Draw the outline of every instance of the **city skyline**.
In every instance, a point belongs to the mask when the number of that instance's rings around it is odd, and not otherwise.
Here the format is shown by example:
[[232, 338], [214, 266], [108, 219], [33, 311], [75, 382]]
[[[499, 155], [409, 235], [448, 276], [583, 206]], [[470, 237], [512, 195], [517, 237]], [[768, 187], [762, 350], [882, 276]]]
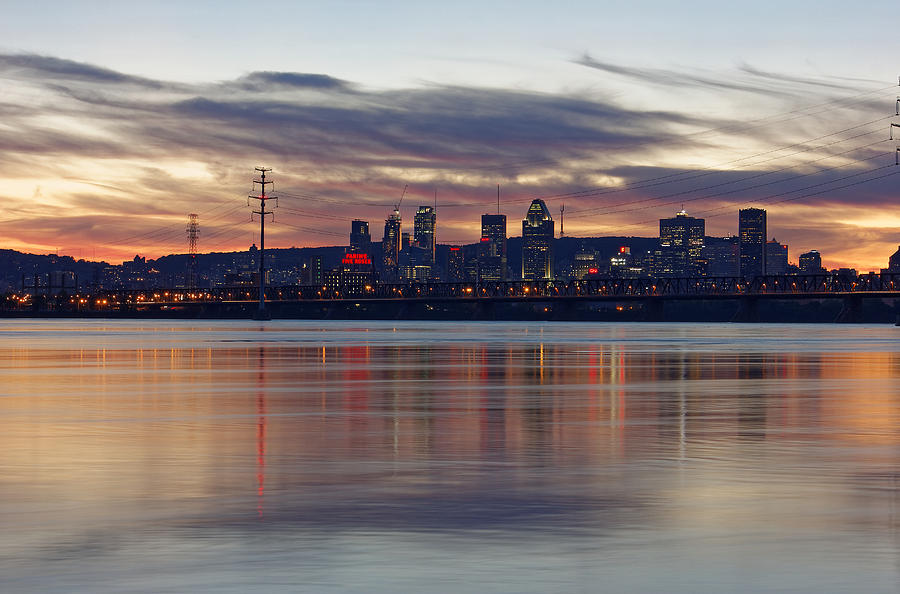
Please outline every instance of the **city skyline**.
[[[900, 217], [894, 213], [896, 141], [889, 140], [899, 87], [889, 54], [869, 41], [877, 19], [825, 1], [816, 12], [766, 3], [747, 8], [738, 27], [728, 10], [699, 6], [679, 12], [651, 2], [655, 10], [570, 4], [570, 12], [543, 20], [536, 4], [524, 3], [518, 11], [467, 3], [439, 10], [397, 2], [382, 10], [362, 2], [349, 22], [324, 8], [268, 4], [274, 34], [265, 42], [238, 50], [232, 39], [250, 6], [225, 2], [215, 13], [204, 3], [141, 8], [53, 3], [40, 7], [21, 4], [20, 19], [39, 18], [40, 28], [0, 24], [0, 76], [5, 82], [0, 156], [1, 248], [111, 261], [187, 251], [184, 222], [189, 212], [199, 214], [201, 252], [247, 249], [257, 232], [244, 202], [255, 165], [272, 167], [280, 202], [266, 241], [272, 247], [341, 245], [352, 217], [381, 226], [407, 183], [410, 191], [399, 215], [411, 223], [416, 206], [435, 203], [441, 220], [435, 241], [444, 244], [478, 243], [480, 215], [497, 211], [495, 186], [502, 184], [501, 210], [514, 223], [533, 199], [543, 199], [554, 218], [564, 203], [566, 236], [655, 236], [659, 219], [671, 217], [680, 207], [705, 220], [709, 236], [736, 235], [738, 209], [763, 208], [769, 212], [768, 236], [790, 243], [792, 255], [818, 249], [826, 267], [879, 270], [900, 241]], [[378, 43], [378, 23], [410, 32]], [[767, 26], [766, 12], [776, 6], [783, 13], [776, 26]], [[76, 32], [90, 24], [99, 33], [88, 41]], [[653, 32], [653, 44], [633, 38], [636, 31]], [[839, 21], [844, 44], [826, 43], [834, 34]], [[485, 18], [475, 25], [465, 9]]]

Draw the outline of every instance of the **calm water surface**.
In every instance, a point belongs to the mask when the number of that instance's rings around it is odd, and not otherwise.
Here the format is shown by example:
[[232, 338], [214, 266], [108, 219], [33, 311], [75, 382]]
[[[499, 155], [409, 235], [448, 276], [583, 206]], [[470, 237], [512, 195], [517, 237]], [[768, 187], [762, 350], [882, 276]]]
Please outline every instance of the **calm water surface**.
[[891, 326], [318, 322], [43, 321], [0, 321], [0, 592], [247, 592], [253, 590], [299, 592], [900, 592], [900, 329]]

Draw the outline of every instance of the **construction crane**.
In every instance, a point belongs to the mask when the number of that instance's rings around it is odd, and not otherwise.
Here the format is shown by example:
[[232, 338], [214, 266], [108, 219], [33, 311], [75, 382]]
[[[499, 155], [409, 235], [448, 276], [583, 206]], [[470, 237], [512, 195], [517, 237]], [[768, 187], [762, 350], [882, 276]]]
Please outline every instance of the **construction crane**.
[[399, 213], [400, 205], [408, 189], [408, 184], [406, 184], [402, 192], [400, 199], [396, 205], [395, 203], [395, 211]]

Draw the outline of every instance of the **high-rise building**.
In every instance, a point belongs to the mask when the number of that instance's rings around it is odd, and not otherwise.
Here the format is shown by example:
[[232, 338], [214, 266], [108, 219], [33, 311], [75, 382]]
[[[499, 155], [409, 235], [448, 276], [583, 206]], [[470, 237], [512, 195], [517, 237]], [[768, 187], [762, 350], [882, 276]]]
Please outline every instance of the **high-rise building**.
[[435, 246], [436, 220], [436, 212], [432, 206], [419, 206], [414, 218], [414, 239], [415, 245], [424, 250], [430, 255], [430, 260], [434, 262]]
[[738, 276], [740, 272], [739, 245], [738, 238], [733, 236], [722, 238], [708, 238], [706, 244], [702, 250], [702, 257], [706, 264], [705, 276], [713, 277], [731, 277]]
[[597, 260], [597, 253], [592, 249], [582, 244], [578, 252], [575, 253], [572, 274], [575, 279], [583, 279], [592, 274], [596, 274], [599, 272]]
[[787, 273], [788, 267], [788, 245], [782, 244], [773, 238], [772, 240], [766, 243], [766, 275], [783, 275]]
[[889, 260], [888, 267], [885, 271], [892, 273], [896, 273], [900, 272], [900, 246], [898, 246], [898, 250], [890, 256]]
[[479, 280], [490, 281], [499, 281], [506, 280], [507, 274], [507, 242], [506, 215], [498, 214], [484, 214], [481, 218], [481, 240], [479, 245], [478, 262], [478, 274]]
[[455, 246], [451, 246], [448, 251], [447, 266], [447, 282], [462, 282], [465, 280], [464, 259], [464, 253], [461, 247]]
[[401, 246], [401, 216], [399, 210], [395, 209], [388, 219], [385, 220], [384, 232], [382, 242], [383, 262], [382, 279], [389, 282], [398, 280], [399, 276], [399, 265]]
[[740, 276], [747, 277], [761, 276], [766, 274], [766, 255], [765, 248], [767, 233], [766, 211], [763, 209], [751, 208], [739, 210]]
[[702, 249], [704, 244], [705, 230], [705, 220], [689, 216], [683, 209], [675, 217], [659, 220], [659, 235], [660, 249], [654, 254], [652, 275], [657, 276], [679, 276], [683, 277], [696, 276], [702, 274]]
[[816, 250], [811, 250], [800, 255], [798, 264], [801, 274], [817, 274], [823, 272], [822, 261], [820, 253]]
[[355, 219], [351, 222], [350, 245], [350, 252], [355, 253], [363, 253], [371, 255], [371, 237], [369, 231], [369, 225], [367, 221]]
[[553, 261], [554, 222], [544, 201], [536, 198], [531, 204], [522, 223], [523, 244], [522, 263], [522, 279], [527, 280], [550, 280], [554, 277]]

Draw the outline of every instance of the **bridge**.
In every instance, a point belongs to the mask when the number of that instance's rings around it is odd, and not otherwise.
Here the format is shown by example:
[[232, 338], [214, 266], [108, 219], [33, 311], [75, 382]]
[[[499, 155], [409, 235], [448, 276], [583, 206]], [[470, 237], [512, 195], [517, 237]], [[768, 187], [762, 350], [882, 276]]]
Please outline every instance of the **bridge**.
[[[352, 290], [316, 285], [293, 285], [266, 287], [266, 300], [276, 317], [367, 317], [387, 318], [428, 317], [429, 310], [443, 312], [451, 318], [494, 319], [500, 307], [508, 311], [531, 312], [549, 319], [583, 319], [586, 305], [622, 304], [620, 311], [638, 312], [631, 317], [644, 320], [665, 320], [667, 305], [682, 302], [735, 302], [732, 321], [758, 321], [760, 304], [769, 301], [838, 301], [841, 306], [835, 321], [853, 322], [862, 320], [863, 300], [882, 300], [898, 311], [900, 300], [900, 273], [873, 273], [853, 277], [828, 274], [759, 276], [754, 278], [732, 277], [697, 277], [565, 280], [396, 284], [375, 284]], [[43, 311], [63, 314], [96, 313], [147, 315], [196, 315], [206, 317], [243, 317], [258, 300], [258, 287], [241, 286], [193, 290], [179, 289], [122, 290], [40, 296], [13, 296], [14, 300], [7, 299], [4, 310], [8, 312]]]

